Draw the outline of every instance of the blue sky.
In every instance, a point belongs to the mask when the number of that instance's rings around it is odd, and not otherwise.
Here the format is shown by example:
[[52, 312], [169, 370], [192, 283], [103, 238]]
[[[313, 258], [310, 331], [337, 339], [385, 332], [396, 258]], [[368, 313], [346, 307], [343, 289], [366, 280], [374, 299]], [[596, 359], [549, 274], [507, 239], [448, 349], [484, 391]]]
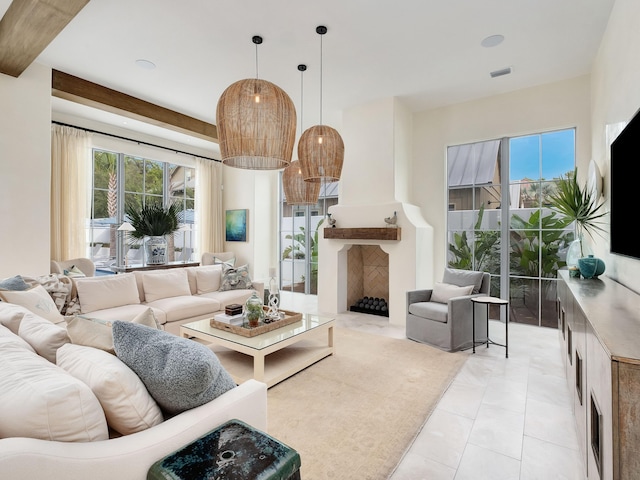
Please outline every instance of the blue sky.
[[575, 129], [569, 129], [541, 134], [510, 138], [510, 182], [516, 182], [525, 178], [536, 180], [542, 177], [547, 181], [574, 170], [575, 144]]

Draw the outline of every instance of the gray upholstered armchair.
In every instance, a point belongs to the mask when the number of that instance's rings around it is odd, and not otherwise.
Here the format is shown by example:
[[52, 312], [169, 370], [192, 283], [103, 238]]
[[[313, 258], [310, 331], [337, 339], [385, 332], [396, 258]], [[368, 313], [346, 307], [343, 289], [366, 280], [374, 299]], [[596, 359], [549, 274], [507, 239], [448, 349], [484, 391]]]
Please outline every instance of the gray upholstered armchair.
[[[474, 296], [488, 296], [490, 292], [490, 275], [484, 272], [460, 270], [447, 268], [445, 272], [441, 283], [436, 283], [433, 289], [411, 291], [407, 292], [407, 308], [406, 331], [407, 338], [432, 345], [447, 351], [456, 351], [472, 347], [472, 318], [474, 305], [469, 299]], [[476, 341], [487, 341], [487, 313], [485, 308], [477, 308], [476, 313]]]

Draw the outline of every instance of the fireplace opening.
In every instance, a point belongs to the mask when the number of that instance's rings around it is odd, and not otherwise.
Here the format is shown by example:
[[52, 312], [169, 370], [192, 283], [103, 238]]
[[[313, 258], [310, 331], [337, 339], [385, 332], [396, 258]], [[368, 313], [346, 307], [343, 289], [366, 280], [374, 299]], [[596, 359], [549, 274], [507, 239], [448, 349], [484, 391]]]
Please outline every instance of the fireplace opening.
[[350, 311], [356, 311], [354, 312], [364, 313], [389, 317], [389, 310], [387, 301], [383, 298], [373, 297], [364, 297], [357, 300], [355, 304], [350, 307]]
[[347, 270], [348, 274], [347, 285], [347, 305], [350, 311], [389, 317], [390, 306], [388, 302], [389, 296], [389, 255], [382, 250], [379, 245], [352, 245], [348, 252], [347, 259]]

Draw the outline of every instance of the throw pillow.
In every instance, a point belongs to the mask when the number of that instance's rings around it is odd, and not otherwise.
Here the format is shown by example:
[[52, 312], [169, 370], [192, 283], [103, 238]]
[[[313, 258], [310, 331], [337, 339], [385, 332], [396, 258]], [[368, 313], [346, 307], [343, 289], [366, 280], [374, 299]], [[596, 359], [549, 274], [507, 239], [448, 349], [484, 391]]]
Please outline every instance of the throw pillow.
[[473, 285], [465, 286], [459, 287], [461, 286], [452, 285], [444, 283], [436, 283], [434, 286], [431, 297], [432, 302], [442, 303], [446, 303], [452, 298], [471, 294], [473, 290]]
[[222, 269], [222, 265], [212, 265], [210, 266], [205, 266], [195, 267], [195, 271], [197, 290], [197, 294], [201, 294], [218, 291], [221, 283]]
[[179, 296], [191, 296], [191, 291], [189, 285], [187, 271], [183, 268], [179, 268], [162, 272], [155, 272], [143, 275], [142, 280], [145, 298], [145, 302], [149, 303], [160, 299]]
[[64, 320], [51, 296], [41, 284], [35, 287], [24, 291], [0, 291], [0, 297], [3, 301], [17, 305], [23, 306], [32, 312], [54, 323], [59, 323]]
[[225, 265], [231, 267], [235, 267], [236, 258], [234, 257], [229, 258], [225, 260], [221, 258], [214, 256], [213, 261], [214, 265]]
[[[81, 316], [75, 316], [67, 319], [67, 332], [70, 339], [73, 344], [81, 345], [99, 349], [115, 355], [113, 342], [112, 321]], [[148, 326], [149, 328], [161, 329], [151, 308], [147, 308], [131, 320], [130, 322]]]
[[4, 279], [0, 281], [0, 290], [22, 291], [27, 290], [32, 287], [24, 281], [24, 279], [20, 275], [16, 275], [16, 276]]
[[141, 303], [134, 274], [128, 273], [123, 274], [104, 276], [80, 278], [75, 279], [79, 301], [81, 306], [81, 312], [86, 314], [94, 311], [126, 305], [137, 304]]
[[68, 276], [69, 277], [81, 278], [86, 277], [86, 276], [79, 268], [74, 265], [73, 265], [68, 269], [64, 269], [63, 271], [64, 275]]
[[101, 350], [80, 345], [66, 344], [57, 351], [57, 364], [76, 378], [82, 381], [89, 387], [98, 399], [104, 411], [108, 425], [123, 436], [147, 429], [162, 422], [163, 418], [161, 411], [157, 404], [149, 394], [139, 377], [118, 358]]
[[5, 302], [0, 302], [0, 324], [6, 327], [18, 336], [19, 325], [26, 313], [31, 312], [24, 307]]
[[19, 336], [11, 331], [10, 329], [0, 324], [0, 350], [2, 347], [2, 345], [6, 345], [10, 343], [14, 345], [25, 349], [31, 352], [36, 353], [32, 346], [24, 340]]
[[[0, 372], [2, 372], [0, 392], [0, 438], [24, 437], [63, 442], [87, 442], [105, 440], [109, 438], [107, 424], [104, 413], [98, 400], [89, 387], [59, 367], [19, 345], [13, 344], [3, 344], [0, 359]], [[4, 468], [1, 475], [4, 479], [7, 475]]]
[[171, 415], [205, 404], [236, 386], [228, 372], [223, 368], [214, 352], [205, 346], [189, 339], [177, 337], [167, 332], [128, 322], [115, 321], [113, 325], [113, 336], [116, 355], [138, 375], [162, 410]]
[[33, 347], [33, 348], [39, 355], [53, 363], [56, 361], [56, 351], [63, 345], [69, 342], [69, 338], [66, 329], [54, 324], [49, 321], [30, 312], [25, 314], [21, 321], [19, 326], [18, 335]]
[[463, 286], [472, 285], [474, 294], [479, 293], [483, 278], [484, 272], [478, 271], [471, 271], [458, 269], [446, 268], [444, 273], [442, 282], [452, 285]]
[[240, 289], [249, 289], [253, 288], [252, 281], [249, 275], [248, 265], [245, 265], [235, 268], [223, 265], [222, 279], [221, 280], [220, 291], [224, 291]]

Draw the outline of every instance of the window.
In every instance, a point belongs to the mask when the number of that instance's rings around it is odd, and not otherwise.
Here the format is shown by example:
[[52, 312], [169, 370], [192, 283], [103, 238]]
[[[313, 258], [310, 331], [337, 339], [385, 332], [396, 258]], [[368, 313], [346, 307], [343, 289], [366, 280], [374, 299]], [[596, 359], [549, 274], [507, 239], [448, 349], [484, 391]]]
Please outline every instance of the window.
[[280, 197], [281, 201], [280, 226], [280, 288], [283, 290], [311, 294], [317, 294], [318, 251], [317, 246], [318, 232], [328, 208], [338, 203], [338, 181], [322, 185], [318, 202], [314, 205], [303, 206], [295, 205], [287, 205], [280, 177]]
[[195, 168], [127, 155], [123, 153], [93, 149], [93, 178], [91, 219], [88, 230], [89, 257], [96, 263], [97, 268], [105, 268], [113, 265], [140, 264], [144, 262], [142, 245], [131, 242], [126, 233], [117, 229], [126, 220], [125, 209], [127, 205], [141, 206], [152, 204], [167, 205], [178, 202], [180, 209], [179, 219], [181, 227], [177, 233], [169, 238], [169, 261], [190, 261], [194, 254], [195, 246], [194, 239], [195, 227]]
[[573, 226], [548, 206], [547, 198], [555, 189], [558, 178], [573, 171], [575, 163], [575, 129], [557, 131], [449, 147], [447, 153], [448, 187], [447, 217], [448, 253], [448, 265], [455, 268], [486, 271], [492, 275], [491, 296], [508, 296], [511, 304], [511, 321], [557, 328], [555, 305], [555, 286], [557, 270], [565, 265], [566, 249], [574, 237]]

